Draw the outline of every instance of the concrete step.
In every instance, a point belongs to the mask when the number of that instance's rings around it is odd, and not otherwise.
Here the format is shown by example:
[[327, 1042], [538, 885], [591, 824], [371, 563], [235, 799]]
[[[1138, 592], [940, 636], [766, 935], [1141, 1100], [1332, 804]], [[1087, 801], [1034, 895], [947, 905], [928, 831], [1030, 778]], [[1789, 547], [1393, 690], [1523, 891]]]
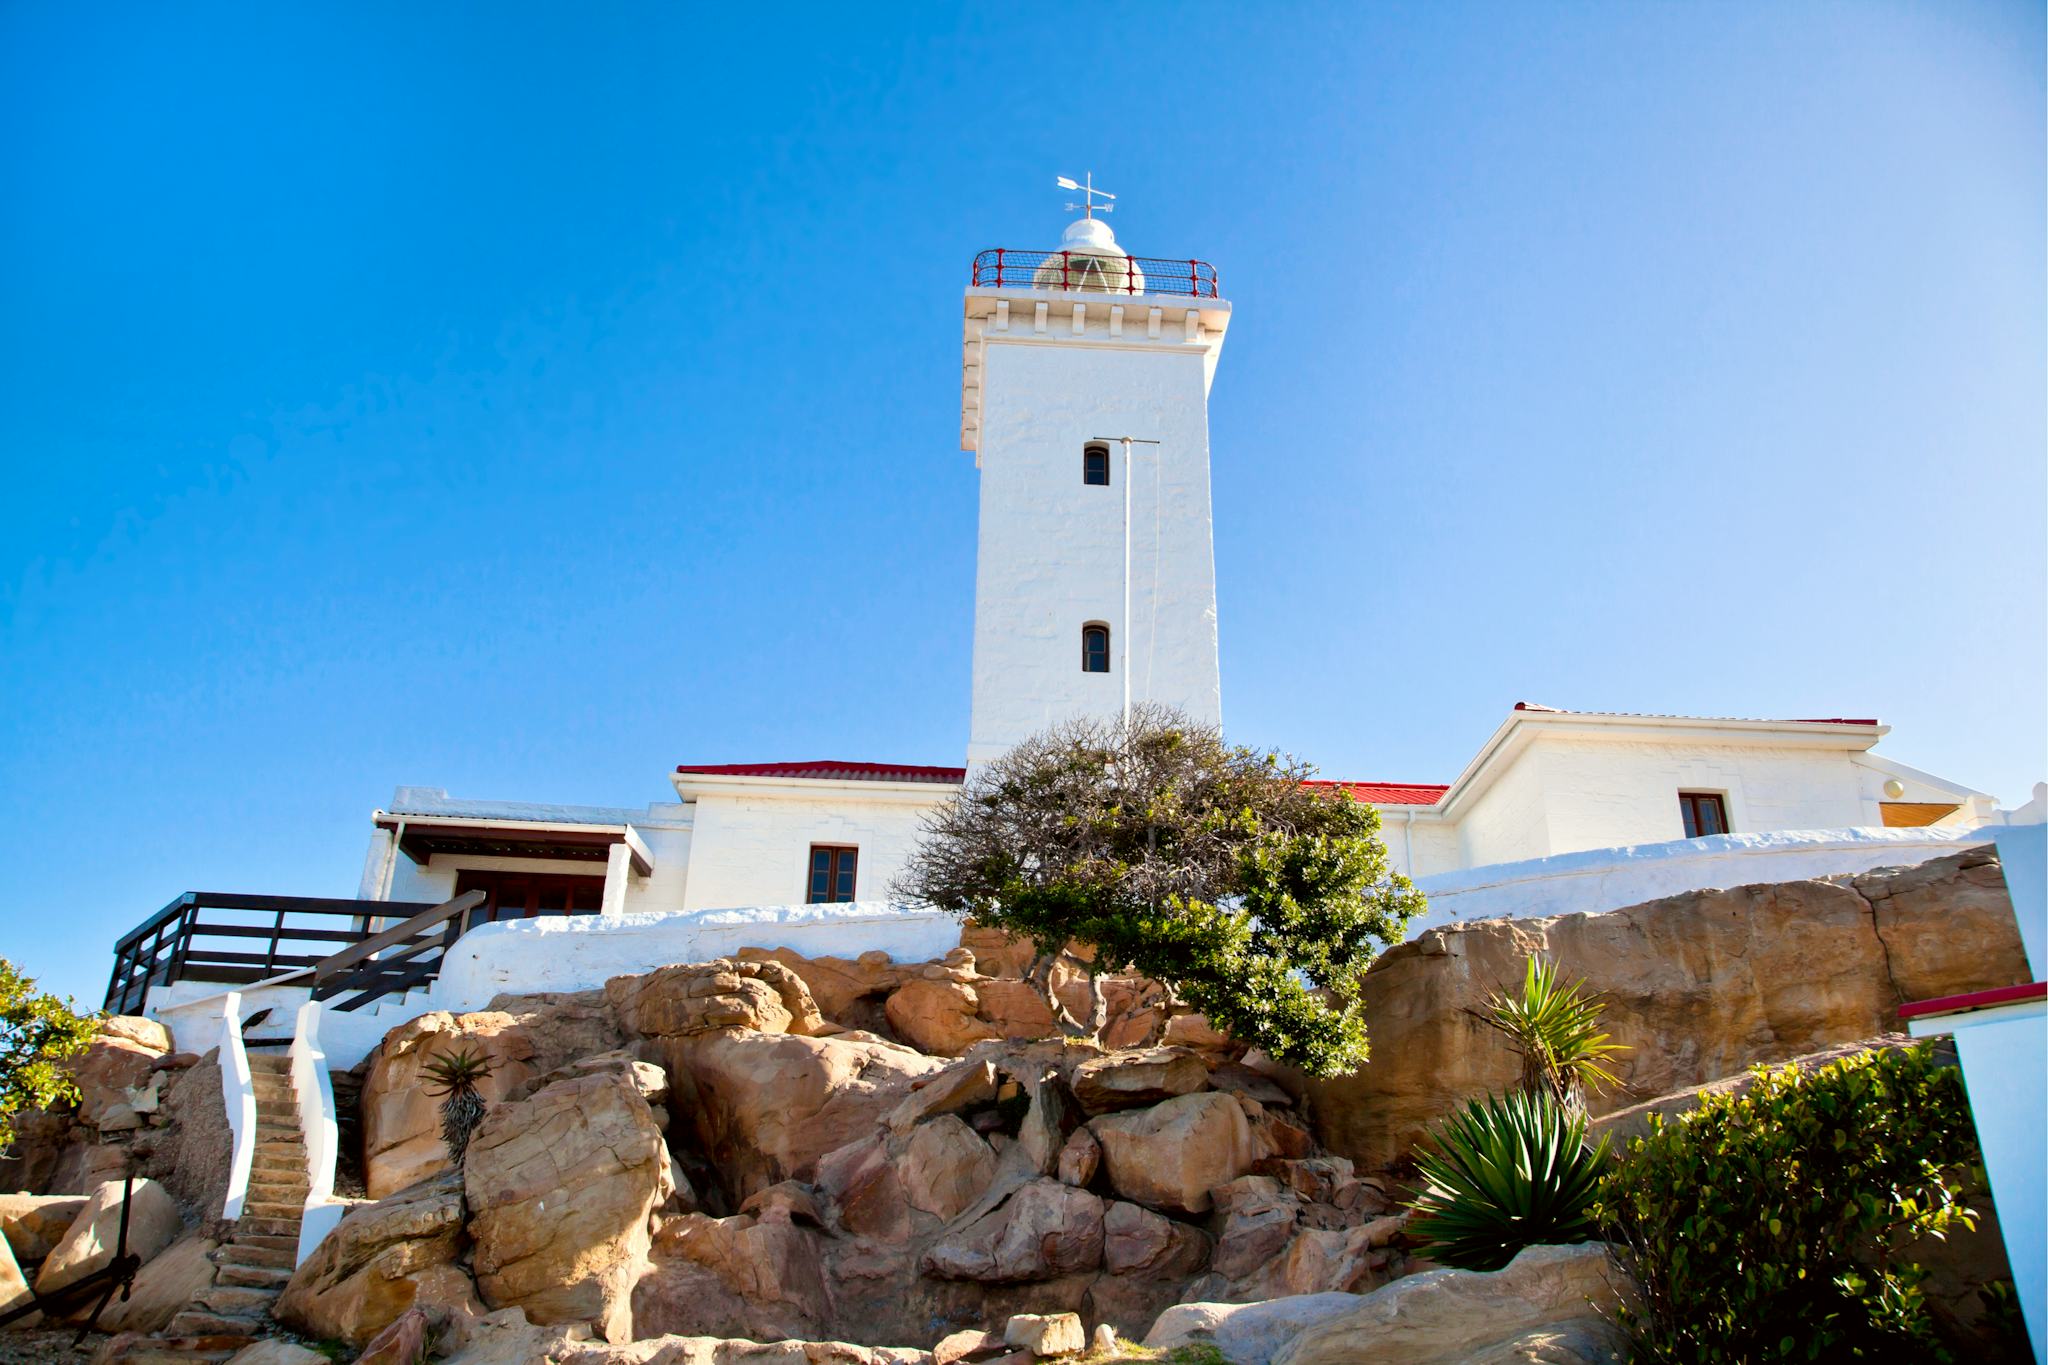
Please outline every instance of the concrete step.
[[259, 1075], [289, 1078], [291, 1066], [288, 1054], [265, 1050], [261, 1052], [252, 1051], [247, 1054], [252, 1077]]
[[253, 1172], [246, 1202], [302, 1206], [309, 1191], [309, 1182], [303, 1172]]
[[261, 1203], [245, 1202], [243, 1213], [244, 1221], [253, 1219], [288, 1223], [295, 1228], [302, 1217], [303, 1205], [294, 1203]]
[[267, 1316], [270, 1306], [278, 1296], [277, 1289], [216, 1285], [196, 1295], [192, 1307], [223, 1315], [257, 1319]]
[[226, 1315], [199, 1308], [187, 1308], [176, 1315], [165, 1330], [170, 1337], [238, 1336], [252, 1338], [268, 1334], [274, 1330], [266, 1314], [261, 1318], [237, 1315]]
[[[221, 1286], [246, 1287], [281, 1291], [291, 1277], [293, 1268], [287, 1265], [257, 1265], [238, 1260], [222, 1259], [217, 1266], [216, 1284]], [[274, 1253], [288, 1259], [289, 1253]]]
[[252, 1164], [251, 1181], [305, 1181], [308, 1175], [307, 1167], [302, 1148], [290, 1148], [285, 1150], [257, 1151]]

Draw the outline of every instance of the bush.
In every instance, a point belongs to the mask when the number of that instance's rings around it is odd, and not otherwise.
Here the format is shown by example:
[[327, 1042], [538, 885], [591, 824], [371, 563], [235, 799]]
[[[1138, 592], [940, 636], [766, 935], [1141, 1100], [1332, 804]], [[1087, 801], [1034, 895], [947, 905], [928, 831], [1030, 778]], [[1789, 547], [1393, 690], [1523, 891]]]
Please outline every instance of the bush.
[[1433, 1135], [1434, 1151], [1424, 1150], [1417, 1158], [1424, 1185], [1413, 1203], [1407, 1234], [1422, 1241], [1430, 1258], [1456, 1268], [1487, 1271], [1503, 1268], [1525, 1246], [1585, 1242], [1598, 1233], [1592, 1210], [1606, 1160], [1606, 1140], [1588, 1148], [1584, 1115], [1569, 1111], [1545, 1090], [1472, 1100], [1446, 1120]]
[[1489, 999], [1483, 1020], [1504, 1034], [1523, 1061], [1522, 1090], [1531, 1092], [1546, 1091], [1568, 1108], [1583, 1111], [1585, 1091], [1597, 1093], [1619, 1083], [1604, 1064], [1617, 1053], [1629, 1050], [1598, 1030], [1603, 1003], [1585, 993], [1583, 979], [1567, 985], [1560, 980], [1556, 964], [1538, 954], [1528, 957], [1523, 985], [1519, 995], [1497, 990]]
[[36, 983], [4, 958], [0, 958], [0, 1154], [13, 1147], [18, 1116], [80, 1098], [79, 1088], [63, 1062], [84, 1052], [97, 1033], [99, 1015], [77, 1012], [70, 1000], [36, 992]]
[[1974, 1225], [1959, 1197], [1980, 1157], [1960, 1076], [1921, 1047], [1867, 1053], [1804, 1074], [1796, 1067], [1758, 1068], [1748, 1093], [1711, 1095], [1673, 1123], [1651, 1119], [1652, 1135], [1635, 1141], [1601, 1187], [1598, 1214], [1611, 1237], [1623, 1244], [1644, 1292], [1642, 1306], [1622, 1315], [1642, 1361], [1944, 1360], [1918, 1289], [1919, 1268], [1894, 1261], [1897, 1247], [1918, 1236], [1942, 1237], [1950, 1227]]

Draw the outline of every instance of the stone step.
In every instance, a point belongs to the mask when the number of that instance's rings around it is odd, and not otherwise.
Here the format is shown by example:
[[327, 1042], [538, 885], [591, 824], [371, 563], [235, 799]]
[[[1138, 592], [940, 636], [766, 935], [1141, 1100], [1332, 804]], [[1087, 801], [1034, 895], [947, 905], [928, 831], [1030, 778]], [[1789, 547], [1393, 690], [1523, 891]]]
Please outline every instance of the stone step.
[[301, 1214], [308, 1192], [307, 1183], [301, 1178], [295, 1182], [251, 1183], [245, 1202], [245, 1210], [260, 1205], [259, 1216], [270, 1216], [267, 1211], [273, 1208], [288, 1208]]
[[305, 1181], [309, 1172], [300, 1148], [287, 1151], [274, 1150], [270, 1152], [258, 1151], [252, 1163], [251, 1182], [292, 1181]]
[[[287, 1265], [258, 1265], [232, 1259], [222, 1259], [217, 1266], [216, 1284], [224, 1286], [243, 1287], [276, 1290], [281, 1290], [292, 1276], [292, 1268]], [[275, 1253], [288, 1259], [288, 1253]]]
[[228, 1245], [233, 1248], [272, 1251], [295, 1252], [297, 1245], [296, 1235], [269, 1234], [254, 1233], [239, 1227]]
[[305, 1170], [285, 1170], [252, 1168], [248, 1199], [260, 1202], [278, 1202], [277, 1198], [259, 1195], [258, 1191], [274, 1192], [279, 1197], [289, 1196], [292, 1201], [302, 1203], [310, 1186]]
[[230, 1334], [142, 1337], [132, 1335], [110, 1339], [94, 1358], [95, 1362], [105, 1362], [109, 1365], [189, 1365], [193, 1362], [218, 1362], [228, 1360], [257, 1340], [254, 1335]]
[[266, 1242], [292, 1242], [291, 1246], [250, 1246], [246, 1240], [237, 1242], [224, 1249], [217, 1257], [217, 1265], [224, 1269], [231, 1264], [248, 1269], [274, 1269], [288, 1272], [293, 1269], [296, 1257], [296, 1239], [278, 1238], [264, 1238]]
[[188, 1308], [176, 1314], [166, 1329], [166, 1334], [173, 1337], [239, 1336], [250, 1338], [266, 1335], [273, 1329], [267, 1318], [222, 1314], [199, 1308]]
[[287, 1052], [261, 1050], [248, 1052], [248, 1061], [252, 1072], [289, 1073], [291, 1066], [291, 1060]]
[[295, 1248], [300, 1218], [298, 1210], [293, 1210], [290, 1218], [284, 1219], [263, 1215], [252, 1215], [246, 1211], [237, 1224], [238, 1235], [250, 1235], [268, 1237], [291, 1237]]
[[276, 1289], [217, 1285], [198, 1294], [193, 1301], [193, 1307], [222, 1315], [259, 1319], [267, 1314], [278, 1293]]
[[255, 1149], [257, 1155], [261, 1156], [267, 1152], [275, 1154], [281, 1149], [289, 1148], [296, 1151], [304, 1147], [303, 1135], [296, 1130], [287, 1133], [273, 1133], [259, 1136]]
[[302, 1205], [290, 1203], [261, 1203], [245, 1202], [243, 1213], [244, 1219], [263, 1220], [288, 1223], [295, 1228], [301, 1219], [303, 1212]]

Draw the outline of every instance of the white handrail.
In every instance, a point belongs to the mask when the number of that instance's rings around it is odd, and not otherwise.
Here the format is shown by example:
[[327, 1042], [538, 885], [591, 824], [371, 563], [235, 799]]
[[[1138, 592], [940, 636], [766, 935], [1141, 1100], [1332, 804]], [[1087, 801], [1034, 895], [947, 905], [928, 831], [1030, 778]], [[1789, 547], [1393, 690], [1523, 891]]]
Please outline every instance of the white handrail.
[[250, 1182], [257, 1131], [257, 1110], [251, 1072], [242, 1039], [239, 992], [229, 992], [223, 999], [218, 1057], [224, 1105], [233, 1140], [233, 1153], [222, 1213], [223, 1220], [240, 1218]]
[[319, 1035], [324, 1009], [320, 1002], [309, 1000], [299, 1008], [289, 1059], [310, 1186], [303, 1206], [295, 1264], [303, 1263], [345, 1212], [348, 1205], [333, 1198], [338, 1152], [338, 1117], [327, 1060]]

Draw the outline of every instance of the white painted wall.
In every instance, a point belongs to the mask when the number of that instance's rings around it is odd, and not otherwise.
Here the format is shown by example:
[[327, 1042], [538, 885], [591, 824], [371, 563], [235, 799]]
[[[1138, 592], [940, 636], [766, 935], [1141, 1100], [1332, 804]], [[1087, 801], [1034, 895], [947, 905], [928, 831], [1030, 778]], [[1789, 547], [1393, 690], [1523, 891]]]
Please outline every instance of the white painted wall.
[[953, 787], [929, 783], [929, 792], [877, 791], [864, 793], [852, 785], [802, 792], [789, 785], [741, 794], [704, 794], [696, 797], [687, 891], [679, 909], [800, 904], [805, 900], [811, 844], [852, 845], [859, 849], [855, 895], [857, 900], [882, 900], [916, 845], [924, 815], [953, 794]]
[[1411, 934], [1456, 921], [1508, 917], [1538, 917], [1616, 909], [1688, 891], [1858, 873], [1881, 867], [1915, 864], [1991, 841], [1987, 830], [1934, 827], [1919, 829], [1845, 828], [1727, 835], [1579, 851], [1416, 878], [1429, 903], [1428, 912], [1411, 927]]
[[1554, 851], [1550, 832], [1548, 799], [1540, 758], [1532, 749], [1518, 754], [1483, 792], [1461, 813], [1455, 823], [1461, 865], [1467, 867], [1543, 856]]
[[[1150, 339], [1138, 308], [1119, 339], [1109, 337], [1109, 299], [1084, 300], [1084, 336], [1073, 335], [1071, 300], [1053, 304], [1047, 331], [1039, 332], [1029, 305], [984, 332], [981, 347], [980, 509], [969, 763], [985, 761], [1052, 723], [1081, 714], [1114, 715], [1122, 705], [1127, 648], [1132, 700], [1165, 702], [1205, 721], [1221, 722], [1206, 401], [1209, 373], [1221, 332], [1191, 338], [1178, 324]], [[1130, 620], [1124, 620], [1124, 448], [1112, 444], [1110, 486], [1083, 484], [1083, 448], [1090, 437], [1125, 435], [1158, 439], [1161, 445], [1132, 447]], [[1090, 621], [1106, 622], [1112, 631], [1112, 672], [1096, 675], [1081, 671], [1081, 630]]]

